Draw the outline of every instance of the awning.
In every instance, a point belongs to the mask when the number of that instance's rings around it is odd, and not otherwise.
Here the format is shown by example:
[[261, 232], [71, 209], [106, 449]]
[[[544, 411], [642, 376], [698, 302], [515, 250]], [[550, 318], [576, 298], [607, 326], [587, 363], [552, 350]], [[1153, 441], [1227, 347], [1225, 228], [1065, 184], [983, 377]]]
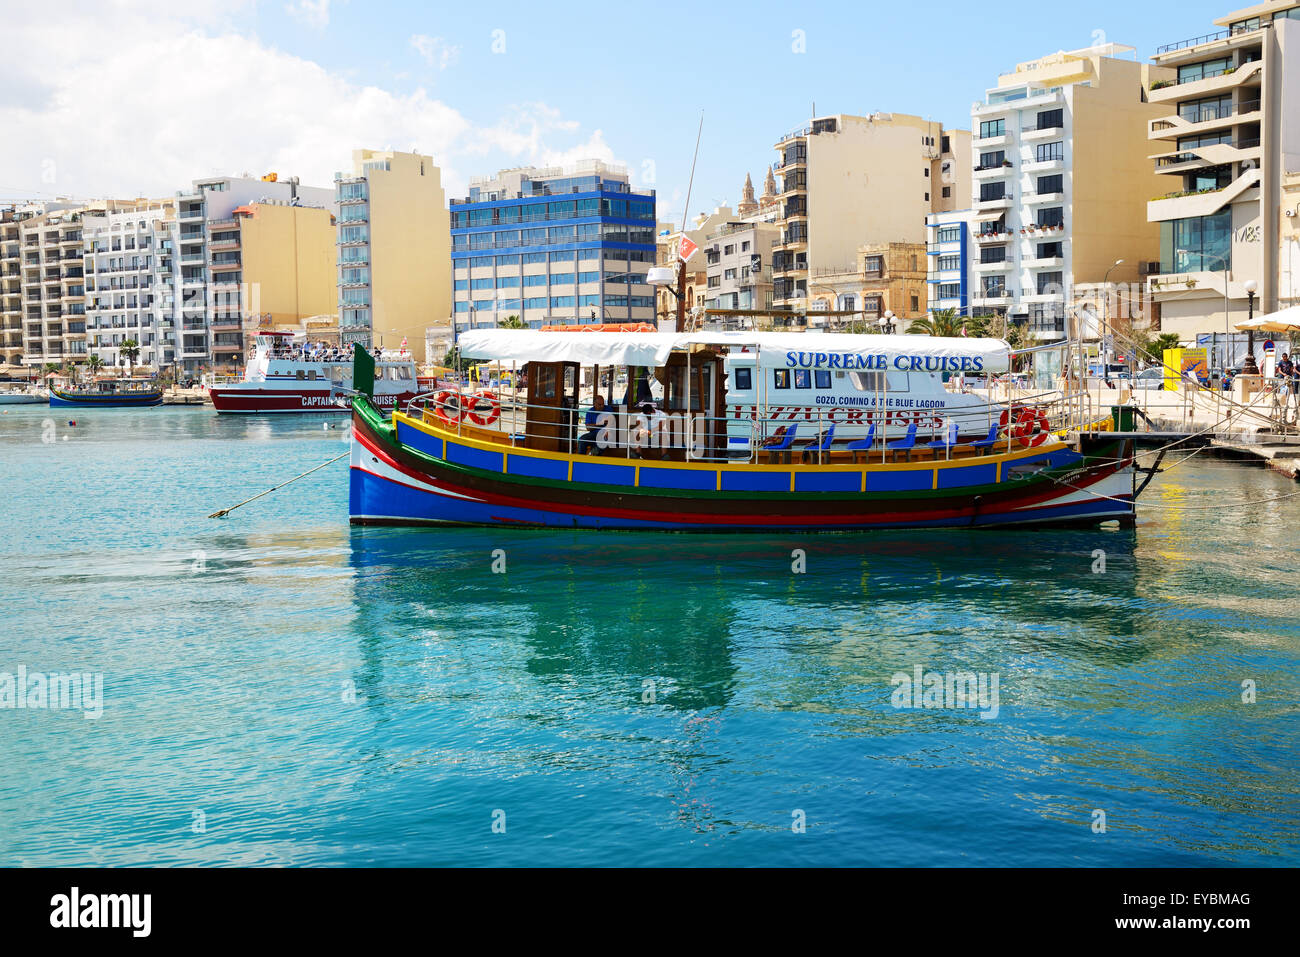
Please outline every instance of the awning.
[[892, 368], [904, 368], [894, 360], [904, 356], [908, 368], [927, 369], [926, 357], [955, 359], [958, 363], [938, 364], [946, 369], [962, 367], [961, 358], [980, 358], [983, 371], [998, 372], [1008, 369], [1010, 346], [1001, 339], [966, 337], [943, 338], [920, 335], [853, 334], [810, 332], [705, 331], [681, 334], [661, 333], [546, 332], [533, 330], [482, 329], [466, 331], [457, 338], [461, 355], [469, 359], [529, 362], [575, 362], [581, 365], [616, 365], [663, 366], [674, 349], [686, 349], [695, 345], [752, 347], [777, 364], [846, 369], [874, 367], [857, 363], [857, 357], [882, 357]]
[[1241, 331], [1251, 331], [1273, 333], [1286, 333], [1300, 331], [1300, 306], [1293, 306], [1276, 312], [1259, 316], [1236, 323], [1235, 328]]
[[665, 363], [678, 337], [671, 333], [561, 332], [530, 330], [482, 329], [463, 332], [457, 338], [457, 345], [462, 356], [467, 358], [527, 362], [574, 362], [584, 365], [619, 365], [660, 366]]
[[973, 219], [978, 222], [988, 222], [1000, 219], [1005, 215], [1006, 210], [995, 210], [993, 211], [988, 211], [975, 214]]

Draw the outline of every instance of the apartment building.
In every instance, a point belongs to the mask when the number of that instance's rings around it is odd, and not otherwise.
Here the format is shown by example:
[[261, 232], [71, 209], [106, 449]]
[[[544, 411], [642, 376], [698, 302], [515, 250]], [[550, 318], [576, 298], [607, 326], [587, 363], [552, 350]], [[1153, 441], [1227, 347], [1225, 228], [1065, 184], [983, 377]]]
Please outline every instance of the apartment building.
[[24, 332], [21, 363], [30, 366], [40, 366], [48, 362], [80, 361], [86, 357], [85, 304], [82, 253], [81, 219], [85, 210], [77, 204], [51, 203], [42, 211], [20, 220], [18, 229], [21, 254], [21, 285]]
[[418, 361], [424, 361], [426, 328], [442, 326], [450, 329], [452, 311], [449, 215], [440, 170], [429, 156], [416, 153], [361, 149], [353, 151], [351, 175], [335, 174], [335, 188], [338, 207], [337, 263], [338, 303], [341, 341], [396, 348], [403, 338]]
[[941, 124], [904, 114], [877, 113], [865, 117], [839, 114], [814, 118], [809, 125], [784, 135], [774, 146], [780, 157], [774, 168], [779, 177], [781, 241], [774, 254], [774, 305], [779, 308], [801, 308], [812, 295], [809, 278], [815, 271], [852, 273], [863, 243], [925, 243], [925, 217], [932, 213], [965, 208], [970, 205], [970, 131], [945, 130]]
[[[780, 228], [770, 223], [737, 221], [728, 223], [712, 232], [702, 250], [706, 269], [706, 290], [705, 307], [712, 309], [770, 309], [772, 300], [771, 255], [780, 237]], [[759, 211], [755, 206], [750, 215]]]
[[81, 262], [70, 267], [79, 270], [85, 290], [85, 322], [87, 356], [96, 355], [108, 366], [126, 366], [131, 359], [120, 351], [124, 343], [134, 341], [139, 349], [134, 365], [159, 370], [176, 365], [178, 320], [173, 297], [165, 292], [167, 274], [160, 269], [161, 251], [168, 250], [175, 228], [175, 202], [171, 200], [145, 201], [132, 209], [120, 211], [91, 210], [82, 214]]
[[[305, 273], [280, 271], [290, 258], [298, 262], [300, 253], [282, 254], [273, 247], [278, 244], [304, 244], [301, 260], [312, 261], [307, 251], [320, 246], [303, 237], [335, 212], [333, 188], [302, 187], [296, 177], [281, 181], [274, 173], [261, 178], [219, 177], [193, 181], [191, 189], [176, 194], [175, 232], [159, 246], [159, 263], [163, 312], [171, 311], [179, 320], [180, 341], [175, 363], [188, 375], [210, 370], [235, 372], [244, 360], [245, 334], [273, 323], [276, 317], [263, 306], [263, 297], [280, 305], [279, 322], [290, 322], [316, 314], [321, 293], [301, 293], [300, 286], [306, 282], [322, 283], [316, 270]], [[268, 262], [261, 267], [243, 251], [244, 219], [256, 219], [255, 207], [307, 207], [303, 212], [263, 217], [251, 228], [264, 240], [257, 248]], [[325, 285], [331, 305], [334, 300], [333, 269], [328, 270]], [[285, 303], [301, 304], [302, 313], [284, 308]], [[263, 226], [269, 222], [278, 228], [271, 230]]]
[[1161, 112], [1147, 122], [1151, 160], [1162, 183], [1147, 205], [1147, 217], [1160, 234], [1159, 261], [1148, 266], [1147, 286], [1160, 311], [1161, 328], [1192, 342], [1197, 334], [1227, 332], [1248, 313], [1247, 281], [1256, 283], [1255, 313], [1273, 311], [1284, 303], [1288, 264], [1283, 256], [1288, 174], [1300, 171], [1300, 4], [1294, 0], [1272, 0], [1217, 19], [1217, 32], [1160, 46], [1153, 60], [1169, 73], [1150, 87], [1149, 97]]
[[932, 214], [926, 218], [927, 288], [927, 311], [952, 310], [961, 315], [972, 315], [970, 307], [970, 255], [973, 245], [972, 226], [974, 211], [966, 210]]
[[21, 257], [20, 212], [14, 207], [0, 208], [0, 357], [6, 367], [21, 367], [24, 344], [23, 339], [23, 309]]
[[568, 168], [526, 168], [500, 171], [496, 176], [472, 179], [468, 196], [451, 204], [454, 319], [458, 328], [490, 325], [516, 315], [527, 325], [655, 321], [655, 298], [646, 274], [656, 260], [656, 215], [654, 190], [634, 190], [623, 167], [588, 160]]
[[1145, 128], [1162, 110], [1148, 102], [1144, 91], [1170, 71], [1137, 62], [1130, 47], [1108, 44], [1076, 51], [1055, 53], [1017, 66], [1014, 72], [1003, 74], [972, 109], [974, 244], [970, 276], [972, 314], [997, 314], [1028, 323], [1029, 331], [1040, 338], [1058, 338], [1080, 291], [1103, 282], [1136, 282], [1141, 264], [1154, 258], [1159, 246], [1159, 231], [1145, 219], [1145, 203], [1160, 183], [1147, 158]]

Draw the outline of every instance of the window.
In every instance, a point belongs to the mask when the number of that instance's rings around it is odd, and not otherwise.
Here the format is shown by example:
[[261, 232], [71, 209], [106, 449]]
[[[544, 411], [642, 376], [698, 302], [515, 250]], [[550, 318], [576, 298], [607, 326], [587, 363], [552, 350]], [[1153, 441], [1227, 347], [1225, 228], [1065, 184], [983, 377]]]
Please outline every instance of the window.
[[1231, 219], [1231, 208], [1227, 208], [1209, 216], [1180, 219], [1161, 223], [1161, 272], [1169, 274], [1202, 271], [1219, 271], [1232, 266], [1231, 247], [1232, 226]]
[[472, 280], [471, 285], [471, 289], [477, 290], [494, 288], [494, 280], [490, 278], [480, 278]]
[[910, 309], [913, 313], [919, 311], [919, 299], [917, 295], [910, 295]]
[[925, 191], [924, 196], [924, 201], [929, 203], [930, 199], [930, 193]]
[[810, 370], [805, 368], [797, 368], [793, 370], [794, 378], [794, 389], [811, 389], [812, 385], [811, 380]]
[[745, 241], [741, 243], [741, 251], [746, 252], [750, 250], [751, 243], [749, 241]]
[[1037, 243], [1037, 259], [1045, 259], [1058, 258], [1063, 256], [1063, 243], [1059, 242]]
[[961, 297], [961, 287], [959, 283], [942, 283], [937, 285], [936, 290], [937, 299], [956, 299]]
[[950, 142], [950, 137], [944, 134], [941, 138], [941, 153], [951, 153]]
[[1037, 115], [1037, 130], [1043, 130], [1059, 128], [1063, 127], [1063, 109], [1054, 109], [1056, 110], [1040, 111]]
[[924, 176], [929, 179], [930, 173], [930, 169], [927, 167], [923, 169]]
[[1063, 207], [1052, 207], [1039, 210], [1037, 216], [1037, 225], [1040, 227], [1059, 227], [1064, 226]]
[[1005, 246], [983, 247], [980, 252], [980, 263], [999, 263], [1006, 261], [1006, 254], [1007, 250]]
[[863, 266], [864, 272], [870, 275], [879, 275], [883, 273], [883, 256], [868, 256], [864, 258]]
[[1002, 276], [992, 276], [990, 277], [984, 277], [982, 281], [983, 293], [985, 298], [996, 298], [1006, 296], [1006, 279]]
[[752, 369], [749, 367], [738, 367], [733, 370], [735, 378], [734, 388], [743, 392], [752, 389]]
[[1180, 66], [1178, 74], [1178, 83], [1182, 84], [1223, 75], [1232, 65], [1229, 57], [1221, 57], [1199, 63]]
[[570, 272], [568, 273], [553, 273], [550, 278], [552, 285], [571, 285], [574, 281], [574, 274]]
[[1037, 178], [1037, 194], [1047, 194], [1059, 193], [1063, 192], [1063, 174], [1055, 174], [1048, 176], [1041, 176]]
[[994, 201], [1006, 198], [1006, 184], [1003, 182], [994, 182], [980, 184], [980, 193], [979, 198], [981, 202]]
[[1190, 123], [1195, 123], [1224, 118], [1230, 116], [1232, 112], [1232, 95], [1222, 95], [1179, 103], [1178, 114], [1180, 118]]
[[729, 256], [734, 255], [735, 251], [735, 244], [729, 244], [724, 247], [723, 254]]
[[939, 271], [957, 270], [961, 268], [961, 257], [958, 255], [948, 255], [938, 257], [937, 262], [937, 267]]
[[790, 388], [790, 370], [786, 369], [777, 369], [773, 370], [774, 378], [774, 388], [784, 390]]
[[1064, 146], [1063, 142], [1059, 141], [1054, 143], [1041, 144], [1036, 147], [1036, 162], [1044, 162], [1064, 159]]
[[940, 228], [938, 234], [938, 243], [960, 242], [964, 227], [959, 226], [946, 226]]
[[525, 287], [547, 286], [547, 275], [528, 275], [523, 277], [522, 285]]
[[996, 119], [998, 120], [982, 121], [980, 125], [980, 139], [989, 138], [1003, 135], [1005, 132], [1005, 119]]
[[942, 198], [946, 199], [951, 198], [951, 187], [945, 185], [942, 189]]
[[831, 379], [830, 370], [822, 369], [814, 370], [814, 381], [817, 389], [831, 389]]
[[1036, 287], [1038, 295], [1053, 294], [1060, 294], [1064, 292], [1063, 277], [1063, 272], [1043, 272], [1036, 277]]

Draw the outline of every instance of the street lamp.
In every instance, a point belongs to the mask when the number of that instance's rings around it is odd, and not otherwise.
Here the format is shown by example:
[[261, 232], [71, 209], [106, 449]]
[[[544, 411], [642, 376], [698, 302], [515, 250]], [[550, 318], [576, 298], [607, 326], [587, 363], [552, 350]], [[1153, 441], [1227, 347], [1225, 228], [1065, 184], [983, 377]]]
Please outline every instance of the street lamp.
[[[1253, 328], [1248, 327], [1248, 347], [1242, 370], [1242, 375], [1258, 375], [1259, 371], [1253, 354], [1254, 334]], [[1248, 299], [1248, 321], [1253, 319], [1253, 306], [1258, 284], [1254, 279], [1248, 279], [1244, 284]]]
[[882, 334], [891, 334], [893, 331], [894, 323], [893, 321], [895, 317], [891, 310], [886, 310], [878, 321]]
[[1115, 268], [1124, 263], [1124, 259], [1117, 259], [1105, 272], [1103, 280], [1103, 309], [1102, 316], [1103, 338], [1101, 352], [1103, 378], [1108, 380], [1108, 351], [1105, 347], [1105, 336], [1111, 335], [1109, 328], [1109, 290], [1108, 281], [1110, 272]]

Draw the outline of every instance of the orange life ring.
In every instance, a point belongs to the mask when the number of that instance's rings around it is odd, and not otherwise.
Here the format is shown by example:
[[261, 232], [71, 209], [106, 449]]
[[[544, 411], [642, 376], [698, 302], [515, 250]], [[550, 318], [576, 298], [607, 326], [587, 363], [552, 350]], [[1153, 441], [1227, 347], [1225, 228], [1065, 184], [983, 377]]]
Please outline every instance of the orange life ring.
[[1043, 410], [1026, 408], [1018, 415], [1013, 434], [1023, 447], [1037, 447], [1041, 445], [1047, 440], [1050, 430], [1049, 422]]
[[[433, 410], [436, 416], [448, 426], [452, 428], [465, 418], [466, 410], [459, 394], [449, 390], [441, 390], [434, 398], [434, 406]], [[455, 409], [454, 417], [446, 412], [449, 407]]]
[[[482, 390], [470, 396], [466, 406], [466, 414], [475, 425], [486, 427], [499, 420], [501, 409], [500, 402], [495, 394], [487, 390]], [[485, 415], [479, 415], [478, 410], [481, 401], [489, 402], [489, 412]]]

